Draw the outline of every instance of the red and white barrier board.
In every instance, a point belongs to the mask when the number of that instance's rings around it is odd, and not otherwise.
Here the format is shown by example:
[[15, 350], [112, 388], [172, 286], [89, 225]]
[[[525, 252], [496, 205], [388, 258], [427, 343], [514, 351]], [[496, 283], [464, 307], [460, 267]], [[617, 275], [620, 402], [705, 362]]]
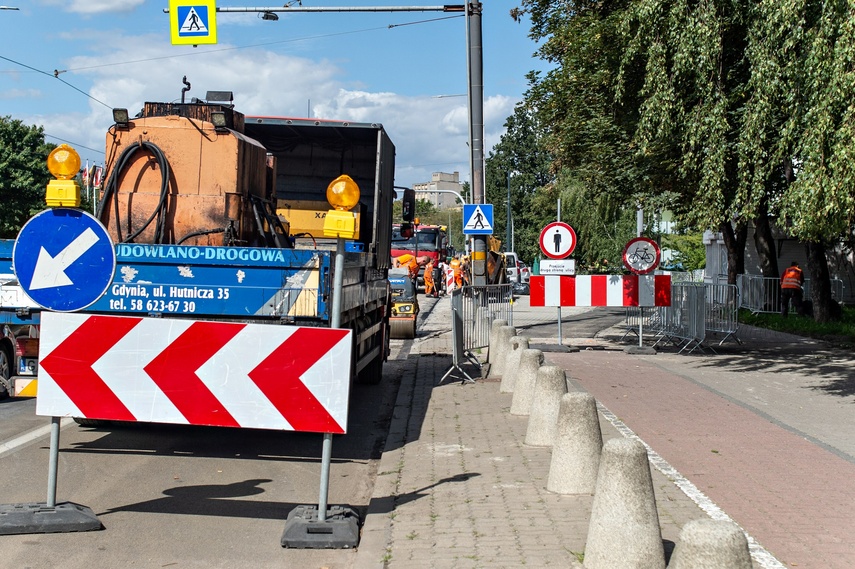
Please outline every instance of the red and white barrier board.
[[605, 306], [626, 307], [671, 306], [671, 290], [670, 275], [618, 275], [536, 276], [532, 275], [530, 281], [530, 306]]
[[351, 331], [339, 329], [167, 319], [42, 312], [37, 414], [47, 416], [271, 429], [342, 434], [346, 432], [352, 349]]

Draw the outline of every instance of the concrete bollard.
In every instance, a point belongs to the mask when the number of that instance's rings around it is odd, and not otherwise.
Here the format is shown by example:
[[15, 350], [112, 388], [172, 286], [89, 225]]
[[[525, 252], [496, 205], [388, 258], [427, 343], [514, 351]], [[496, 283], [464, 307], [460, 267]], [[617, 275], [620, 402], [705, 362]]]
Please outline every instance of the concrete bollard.
[[751, 569], [752, 563], [746, 536], [738, 526], [731, 522], [707, 519], [689, 521], [680, 531], [680, 540], [673, 553], [669, 569], [716, 569], [720, 568], [737, 569]]
[[567, 393], [566, 377], [563, 369], [556, 366], [542, 366], [538, 370], [524, 444], [532, 446], [552, 446], [555, 439], [561, 397]]
[[496, 354], [498, 353], [497, 346], [499, 332], [501, 328], [508, 325], [507, 320], [501, 319], [492, 320], [490, 331], [487, 362], [494, 364], [495, 362]]
[[[496, 349], [496, 356], [495, 361], [491, 361], [489, 376], [493, 378], [503, 376], [504, 372], [504, 365], [506, 361], [506, 357], [502, 357], [510, 348], [510, 341], [516, 334], [515, 328], [508, 326], [504, 326], [499, 329], [495, 345]], [[491, 352], [493, 348], [491, 345]]]
[[603, 444], [595, 398], [587, 392], [570, 392], [561, 397], [556, 435], [553, 447], [547, 485], [547, 490], [561, 494], [594, 494]]
[[537, 349], [524, 349], [520, 356], [520, 363], [515, 384], [510, 412], [513, 415], [529, 416], [531, 410], [533, 397], [537, 374], [544, 361], [544, 357], [542, 351]]
[[504, 370], [500, 387], [500, 392], [505, 393], [513, 393], [518, 375], [522, 351], [529, 348], [529, 338], [524, 336], [513, 336], [510, 341], [510, 348], [506, 355]]
[[647, 453], [643, 444], [637, 440], [623, 439], [611, 439], [603, 445], [593, 502], [585, 551], [584, 566], [588, 569], [665, 569], [664, 551]]

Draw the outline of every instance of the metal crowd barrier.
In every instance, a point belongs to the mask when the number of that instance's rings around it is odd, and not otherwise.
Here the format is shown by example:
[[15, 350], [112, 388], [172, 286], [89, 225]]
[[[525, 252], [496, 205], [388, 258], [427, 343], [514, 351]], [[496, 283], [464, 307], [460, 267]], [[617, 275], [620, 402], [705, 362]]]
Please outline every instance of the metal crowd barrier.
[[713, 335], [720, 338], [719, 345], [732, 338], [739, 342], [736, 336], [738, 327], [739, 292], [735, 285], [683, 282], [672, 282], [671, 293], [671, 306], [641, 309], [637, 307], [627, 308], [625, 326], [627, 331], [624, 337], [631, 332], [638, 333], [639, 323], [643, 317], [642, 330], [654, 334], [657, 339], [655, 345], [663, 341], [669, 341], [681, 347], [680, 352], [688, 348], [690, 353], [696, 349], [704, 349], [703, 344]]
[[702, 283], [673, 283], [671, 289], [671, 306], [665, 307], [656, 307], [660, 314], [657, 333], [659, 337], [655, 345], [664, 339], [681, 346], [680, 352], [691, 346], [690, 352], [701, 346], [705, 339], [705, 290], [706, 286]]
[[513, 326], [513, 284], [503, 284], [501, 285], [471, 286], [463, 286], [461, 294], [463, 321], [463, 346], [466, 351], [489, 346], [490, 333], [493, 320], [498, 319], [506, 320], [509, 324]]
[[736, 336], [738, 329], [738, 313], [740, 302], [739, 290], [736, 285], [722, 284], [705, 284], [705, 316], [704, 320], [705, 334], [710, 332], [723, 336], [719, 342], [719, 346], [732, 337], [738, 343], [742, 343]]
[[[780, 302], [780, 278], [741, 274], [737, 276], [737, 283], [740, 293], [740, 308], [745, 308], [754, 313], [779, 313], [781, 309]], [[839, 279], [831, 279], [831, 286], [832, 298], [838, 301], [843, 298], [843, 281]], [[810, 279], [806, 279], [803, 288], [803, 297], [808, 301], [811, 297]]]

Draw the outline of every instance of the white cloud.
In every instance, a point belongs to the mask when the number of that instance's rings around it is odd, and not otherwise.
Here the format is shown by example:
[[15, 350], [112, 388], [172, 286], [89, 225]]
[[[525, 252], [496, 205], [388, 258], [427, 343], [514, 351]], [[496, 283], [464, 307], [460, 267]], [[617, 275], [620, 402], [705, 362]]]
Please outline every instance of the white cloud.
[[36, 99], [42, 96], [42, 92], [36, 89], [8, 89], [4, 90], [0, 90], [0, 100], [27, 99]]

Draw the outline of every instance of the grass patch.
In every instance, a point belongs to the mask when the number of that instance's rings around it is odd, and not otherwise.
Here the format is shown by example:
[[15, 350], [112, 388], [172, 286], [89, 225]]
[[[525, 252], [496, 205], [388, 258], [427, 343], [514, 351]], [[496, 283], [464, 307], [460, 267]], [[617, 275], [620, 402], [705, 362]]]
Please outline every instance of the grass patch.
[[810, 317], [800, 316], [792, 313], [785, 319], [779, 314], [769, 314], [765, 313], [753, 314], [749, 310], [742, 309], [739, 313], [739, 323], [797, 335], [830, 341], [837, 343], [855, 344], [855, 308], [843, 306], [841, 320], [825, 323], [818, 323]]

